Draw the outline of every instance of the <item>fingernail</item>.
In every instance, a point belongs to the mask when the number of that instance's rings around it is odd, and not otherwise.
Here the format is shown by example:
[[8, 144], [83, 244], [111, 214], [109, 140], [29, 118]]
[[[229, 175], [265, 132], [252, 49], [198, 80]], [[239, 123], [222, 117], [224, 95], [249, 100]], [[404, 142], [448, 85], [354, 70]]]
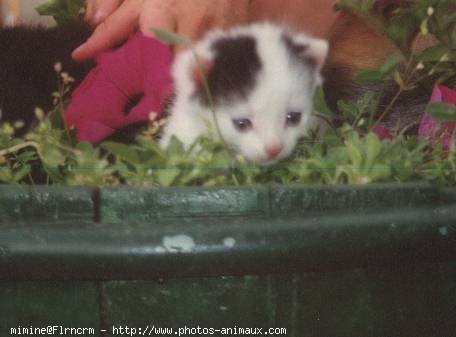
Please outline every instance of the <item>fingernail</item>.
[[76, 60], [79, 60], [80, 58], [78, 54], [82, 51], [85, 46], [85, 44], [82, 44], [82, 45], [76, 48], [72, 53], [72, 58]]
[[86, 44], [83, 44], [81, 45], [74, 50], [73, 53], [73, 54], [77, 54], [78, 53], [82, 50], [85, 45]]
[[81, 50], [84, 45], [83, 44], [81, 45], [74, 50], [73, 49], [73, 53], [77, 53], [76, 54], [80, 51], [81, 51]]

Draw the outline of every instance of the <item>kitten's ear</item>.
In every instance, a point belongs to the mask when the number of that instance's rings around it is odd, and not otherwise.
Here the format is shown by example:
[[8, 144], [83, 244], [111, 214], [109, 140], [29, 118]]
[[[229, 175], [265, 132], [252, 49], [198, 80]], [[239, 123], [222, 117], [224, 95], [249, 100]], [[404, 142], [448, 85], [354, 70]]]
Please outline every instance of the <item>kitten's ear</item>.
[[[212, 69], [212, 65], [210, 61], [210, 57], [206, 55], [196, 58], [194, 50], [185, 50], [178, 53], [174, 62], [173, 69], [173, 76], [177, 91], [182, 92], [193, 92], [197, 89], [203, 87], [203, 76], [207, 77]], [[202, 53], [197, 54], [201, 55]]]
[[303, 57], [310, 63], [316, 66], [320, 70], [323, 66], [325, 62], [328, 55], [329, 49], [329, 45], [327, 41], [323, 39], [311, 38], [309, 41], [308, 48], [303, 51]]
[[296, 57], [319, 70], [323, 67], [327, 57], [329, 49], [329, 45], [327, 41], [323, 39], [313, 38], [309, 37], [305, 35], [296, 35], [292, 37], [285, 34], [284, 40], [287, 47], [291, 54]]

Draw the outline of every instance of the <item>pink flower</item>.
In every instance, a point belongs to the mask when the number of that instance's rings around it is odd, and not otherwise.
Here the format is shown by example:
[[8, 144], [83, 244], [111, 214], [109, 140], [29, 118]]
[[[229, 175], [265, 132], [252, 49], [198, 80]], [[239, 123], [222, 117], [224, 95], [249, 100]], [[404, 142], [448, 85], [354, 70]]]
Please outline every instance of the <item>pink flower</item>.
[[381, 140], [392, 139], [393, 137], [390, 132], [389, 130], [382, 126], [376, 125], [372, 130], [377, 137]]
[[[425, 113], [422, 119], [419, 127], [418, 136], [421, 138], [425, 138], [432, 141], [432, 140], [441, 139], [444, 149], [449, 149], [452, 143], [453, 135], [456, 128], [456, 122], [448, 122], [440, 123], [434, 120], [430, 117], [428, 113]], [[440, 85], [436, 85], [433, 92], [430, 102], [432, 103], [437, 102], [441, 102], [449, 104], [456, 105], [456, 90], [451, 89], [447, 87]]]

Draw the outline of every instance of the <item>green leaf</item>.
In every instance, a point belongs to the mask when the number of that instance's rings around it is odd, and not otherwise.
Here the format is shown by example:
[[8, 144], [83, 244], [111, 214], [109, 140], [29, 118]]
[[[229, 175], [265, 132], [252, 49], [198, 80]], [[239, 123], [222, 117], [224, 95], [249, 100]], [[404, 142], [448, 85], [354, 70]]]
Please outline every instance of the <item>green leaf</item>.
[[14, 173], [14, 181], [19, 182], [26, 176], [30, 173], [31, 169], [31, 166], [29, 165], [25, 165], [20, 168]]
[[400, 49], [404, 54], [404, 55], [408, 55], [409, 50], [409, 43], [411, 38], [419, 27], [419, 20], [417, 20], [413, 14], [408, 13], [407, 15], [402, 15], [396, 16], [392, 18], [387, 26], [387, 35]]
[[133, 146], [114, 142], [103, 142], [101, 145], [102, 148], [124, 160], [132, 164], [140, 164], [141, 162], [139, 158], [138, 152], [136, 150]]
[[376, 82], [387, 79], [391, 74], [397, 67], [401, 62], [397, 57], [392, 57], [387, 60], [379, 69], [367, 69], [359, 71], [357, 75], [355, 76], [355, 80], [362, 82]]
[[313, 99], [314, 105], [314, 110], [319, 113], [325, 116], [331, 117], [334, 116], [334, 112], [327, 106], [322, 88], [318, 88], [315, 93], [314, 100]]
[[167, 30], [157, 29], [152, 29], [152, 30], [158, 39], [162, 42], [166, 44], [175, 45], [187, 45], [192, 43], [192, 41], [186, 37]]
[[85, 2], [85, 0], [50, 0], [36, 8], [37, 12], [41, 15], [48, 16], [52, 16], [59, 25], [69, 23], [75, 21], [78, 17], [79, 13]]
[[392, 73], [401, 62], [401, 60], [396, 57], [390, 57], [380, 69], [380, 72], [384, 74], [384, 75], [388, 75]]
[[39, 153], [42, 160], [48, 167], [53, 168], [57, 168], [65, 163], [66, 157], [64, 153], [60, 150], [60, 148], [52, 144], [43, 144], [40, 148], [40, 149]]
[[183, 143], [178, 139], [174, 136], [173, 135], [170, 141], [166, 150], [169, 155], [174, 156], [180, 156], [185, 153], [185, 151]]
[[444, 54], [448, 52], [448, 48], [441, 44], [439, 44], [428, 48], [424, 50], [418, 55], [417, 56], [417, 61], [422, 62], [436, 62], [440, 61], [440, 60]]
[[351, 162], [355, 168], [356, 169], [361, 169], [362, 167], [363, 161], [363, 157], [361, 151], [351, 142], [350, 141], [347, 145], [347, 152]]
[[377, 158], [381, 152], [382, 148], [382, 143], [376, 135], [371, 132], [367, 135], [366, 139], [367, 155], [366, 162], [366, 166], [370, 169], [372, 169], [375, 164]]
[[400, 88], [404, 90], [406, 89], [406, 85], [402, 77], [398, 70], [394, 71], [394, 75], [393, 76], [395, 81], [399, 86]]
[[16, 157], [18, 161], [25, 163], [28, 162], [33, 161], [38, 159], [37, 155], [35, 151], [27, 151], [29, 150], [21, 152], [16, 156]]
[[352, 119], [357, 117], [358, 111], [357, 107], [353, 102], [349, 102], [341, 100], [337, 102], [338, 108], [338, 110], [342, 113], [344, 118], [349, 121]]
[[10, 168], [8, 167], [0, 167], [0, 181], [7, 183], [10, 183], [14, 181], [13, 174]]
[[436, 121], [441, 122], [456, 121], [456, 106], [440, 102], [436, 103], [432, 103], [428, 106], [426, 111], [427, 111], [430, 117]]
[[380, 70], [370, 69], [366, 70], [362, 70], [358, 72], [355, 77], [355, 80], [361, 82], [376, 82], [381, 80], [386, 76]]
[[181, 172], [182, 171], [176, 168], [168, 168], [166, 169], [160, 169], [157, 173], [156, 175], [157, 181], [160, 185], [164, 187], [168, 187], [172, 185], [176, 178], [180, 175]]
[[76, 149], [84, 152], [88, 152], [93, 151], [94, 147], [91, 143], [83, 142], [81, 142], [76, 145]]
[[427, 18], [424, 20], [423, 20], [420, 26], [420, 28], [421, 34], [425, 35], [429, 34], [429, 19]]

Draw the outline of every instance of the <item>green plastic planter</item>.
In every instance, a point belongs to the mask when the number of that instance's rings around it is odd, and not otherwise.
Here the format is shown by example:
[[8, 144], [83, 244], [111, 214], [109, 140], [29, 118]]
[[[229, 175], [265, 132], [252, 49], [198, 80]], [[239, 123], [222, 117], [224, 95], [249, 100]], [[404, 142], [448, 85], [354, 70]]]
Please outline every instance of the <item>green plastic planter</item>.
[[318, 336], [327, 337], [360, 336], [386, 337], [397, 336], [452, 336], [456, 331], [456, 190], [426, 185], [391, 185], [317, 187], [270, 187], [199, 189], [101, 189], [0, 186], [0, 336], [11, 336], [11, 328], [56, 326], [93, 328], [96, 336], [122, 336], [121, 330], [112, 331], [112, 327], [133, 327], [138, 334], [156, 336], [151, 327], [176, 328], [262, 328], [263, 335], [270, 328], [284, 328], [287, 336]]

